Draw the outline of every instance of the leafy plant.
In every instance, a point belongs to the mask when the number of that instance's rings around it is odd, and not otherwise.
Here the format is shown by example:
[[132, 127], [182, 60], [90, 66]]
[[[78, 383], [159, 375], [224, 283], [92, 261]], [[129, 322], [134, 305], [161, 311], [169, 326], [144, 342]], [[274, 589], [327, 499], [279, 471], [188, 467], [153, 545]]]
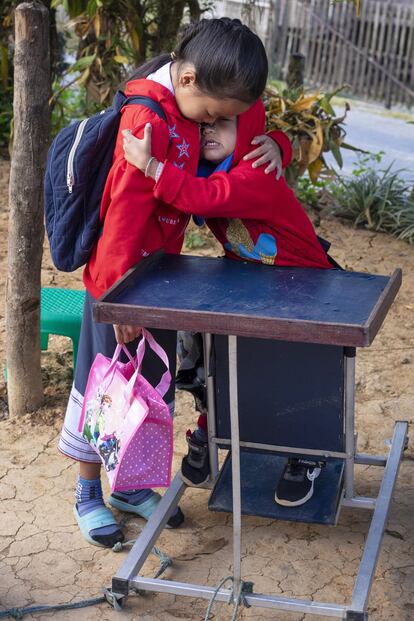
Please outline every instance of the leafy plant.
[[133, 2], [124, 1], [116, 2], [106, 0], [52, 0], [52, 5], [55, 9], [62, 5], [70, 19], [65, 28], [77, 43], [76, 61], [69, 66], [66, 72], [61, 77], [61, 86], [53, 95], [52, 104], [60, 97], [61, 93], [74, 83], [85, 87], [87, 100], [107, 105], [110, 101], [117, 86], [125, 76], [126, 65], [140, 59], [139, 39], [138, 35], [140, 24]]
[[296, 189], [295, 187], [295, 192], [300, 202], [314, 208], [318, 207], [320, 200], [321, 191], [329, 187], [329, 181], [324, 179], [320, 179], [314, 182], [310, 180], [309, 176], [303, 176], [298, 179]]
[[336, 116], [331, 103], [332, 98], [340, 91], [342, 87], [331, 93], [319, 94], [307, 94], [301, 89], [285, 90], [281, 93], [269, 86], [265, 95], [265, 102], [267, 110], [267, 126], [268, 130], [279, 129], [285, 131], [291, 139], [294, 153], [293, 162], [286, 172], [287, 180], [291, 185], [296, 185], [298, 179], [307, 171], [312, 182], [315, 183], [321, 175], [328, 175], [332, 176], [333, 172], [326, 162], [324, 153], [331, 151], [340, 169], [343, 164], [341, 149], [346, 148], [358, 151], [360, 150], [344, 142], [346, 131], [344, 125], [346, 115], [350, 108], [349, 104], [345, 103], [345, 113], [341, 116]]
[[6, 155], [11, 133], [13, 110], [13, 91], [10, 84], [11, 78], [7, 82], [7, 86], [2, 91], [0, 97], [0, 154]]
[[380, 151], [372, 154], [372, 152], [359, 156], [351, 174], [356, 177], [358, 177], [365, 173], [370, 171], [375, 168], [375, 164], [380, 164], [385, 153], [384, 151]]
[[[9, 143], [12, 138], [13, 116], [13, 65], [14, 43], [13, 39], [14, 33], [14, 11], [21, 0], [3, 0], [0, 10], [0, 150], [2, 155], [8, 155]], [[51, 72], [52, 82], [61, 74], [64, 66], [63, 53], [64, 41], [57, 31], [55, 10], [51, 6], [51, 0], [43, 0], [43, 4], [49, 9], [49, 23]]]
[[[371, 230], [387, 232], [410, 243], [414, 243], [414, 193], [412, 185], [401, 177], [401, 171], [393, 171], [390, 166], [383, 170], [374, 169], [369, 163], [373, 158], [365, 157], [350, 177], [339, 179], [329, 186], [329, 190], [334, 200], [333, 214], [345, 218], [352, 220], [355, 226], [363, 226]], [[373, 156], [375, 161], [380, 161], [381, 153]]]
[[[75, 84], [69, 88], [62, 90], [52, 106], [51, 121], [51, 136], [52, 138], [71, 121], [88, 117], [98, 111], [99, 107], [96, 103], [87, 103], [84, 88], [79, 87]], [[59, 91], [59, 82], [55, 82], [53, 86], [53, 92]]]
[[9, 39], [12, 25], [12, 9], [13, 3], [9, 0], [6, 1], [0, 12], [0, 151], [7, 155], [7, 149], [10, 137], [12, 116], [13, 114], [13, 91], [12, 87], [13, 81], [13, 72], [12, 51]]
[[206, 240], [202, 233], [197, 229], [190, 230], [186, 231], [185, 240], [185, 245], [187, 249], [192, 250], [198, 249], [204, 247], [206, 244]]
[[[52, 8], [63, 7], [70, 19], [68, 27], [78, 43], [75, 62], [68, 70], [68, 77], [86, 89], [88, 102], [95, 102], [102, 106], [108, 105], [112, 99], [114, 92], [130, 71], [134, 67], [148, 57], [173, 48], [186, 8], [194, 20], [199, 19], [202, 13], [209, 8], [212, 3], [208, 0], [135, 0], [52, 0]], [[62, 90], [68, 87], [68, 81], [63, 81]]]

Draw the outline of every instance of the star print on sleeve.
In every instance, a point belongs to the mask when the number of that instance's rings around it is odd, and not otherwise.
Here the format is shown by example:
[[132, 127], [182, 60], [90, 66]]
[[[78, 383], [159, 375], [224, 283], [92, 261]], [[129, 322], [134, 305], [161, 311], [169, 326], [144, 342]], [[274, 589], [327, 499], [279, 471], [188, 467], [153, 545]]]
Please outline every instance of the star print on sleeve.
[[176, 138], [178, 139], [181, 137], [177, 134], [176, 129], [176, 124], [172, 124], [174, 125], [168, 125], [169, 134], [169, 138], [172, 139]]
[[180, 158], [184, 156], [186, 156], [188, 158], [190, 157], [188, 152], [190, 145], [188, 142], [187, 144], [184, 138], [181, 144], [177, 144], [175, 145], [179, 151], [179, 153], [178, 157]]
[[184, 162], [180, 163], [179, 163], [175, 161], [174, 160], [173, 165], [176, 167], [180, 169], [183, 169], [185, 164]]

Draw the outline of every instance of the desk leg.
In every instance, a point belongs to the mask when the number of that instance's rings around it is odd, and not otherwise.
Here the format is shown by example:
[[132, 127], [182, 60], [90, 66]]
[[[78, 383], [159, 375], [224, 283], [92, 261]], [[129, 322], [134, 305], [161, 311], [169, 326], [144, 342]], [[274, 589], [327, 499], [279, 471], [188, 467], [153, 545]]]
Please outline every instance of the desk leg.
[[350, 499], [354, 497], [354, 467], [355, 445], [355, 355], [356, 353], [355, 348], [345, 348], [344, 365], [345, 363], [345, 389], [344, 393], [345, 401], [344, 405], [345, 417], [345, 449], [347, 456], [345, 466], [345, 498]]
[[140, 570], [152, 549], [169, 518], [173, 513], [177, 506], [180, 499], [187, 487], [181, 478], [181, 473], [178, 472], [147, 522], [122, 565], [112, 580], [112, 591], [116, 594], [127, 596], [129, 592], [129, 582]]
[[216, 437], [215, 398], [215, 381], [214, 377], [210, 371], [212, 342], [212, 336], [208, 333], [203, 334], [204, 346], [204, 358], [205, 378], [207, 390], [207, 399], [208, 411], [207, 415], [208, 437], [210, 468], [210, 474], [211, 480], [214, 484], [218, 475], [218, 451], [216, 443], [212, 439]]
[[230, 407], [231, 431], [232, 476], [233, 518], [233, 587], [236, 598], [239, 592], [241, 583], [241, 495], [240, 472], [240, 443], [239, 432], [238, 399], [237, 364], [237, 337], [229, 335], [228, 339], [229, 357], [229, 385]]
[[409, 424], [405, 421], [397, 421], [395, 425], [391, 447], [373, 514], [353, 592], [351, 608], [355, 616], [349, 616], [349, 620], [364, 621], [368, 618], [366, 611], [370, 592], [380, 552], [383, 535], [385, 530], [394, 490], [402, 458]]

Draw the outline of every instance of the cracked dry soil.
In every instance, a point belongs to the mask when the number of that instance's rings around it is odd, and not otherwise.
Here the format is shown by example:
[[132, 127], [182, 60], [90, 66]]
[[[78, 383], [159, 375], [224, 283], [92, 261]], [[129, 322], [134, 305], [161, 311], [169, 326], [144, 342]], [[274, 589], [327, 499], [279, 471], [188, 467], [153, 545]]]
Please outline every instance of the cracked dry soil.
[[[72, 510], [76, 466], [57, 452], [57, 442], [71, 380], [71, 358], [70, 341], [52, 336], [49, 350], [41, 355], [46, 403], [40, 411], [17, 420], [7, 419], [6, 391], [4, 381], [0, 388], [0, 502], [0, 609], [33, 605], [66, 603], [101, 595], [102, 587], [107, 586], [126, 555], [93, 547], [84, 541], [75, 525]], [[395, 419], [413, 421], [414, 401], [414, 247], [381, 234], [354, 229], [336, 220], [323, 218], [317, 232], [332, 241], [332, 255], [348, 269], [389, 275], [397, 267], [403, 268], [403, 286], [379, 334], [369, 349], [359, 351], [357, 358], [357, 398], [356, 417], [360, 451], [383, 454], [385, 440], [391, 437]], [[254, 582], [256, 592], [268, 593], [340, 603], [349, 601], [364, 541], [369, 525], [370, 513], [362, 510], [342, 509], [337, 527], [296, 524], [251, 517], [243, 518], [242, 565], [243, 578]], [[413, 519], [414, 493], [414, 450], [411, 441], [402, 464], [370, 599], [370, 621], [412, 621], [414, 617], [414, 542]], [[189, 489], [181, 503], [187, 519], [181, 530], [163, 532], [158, 546], [174, 560], [165, 575], [170, 579], [215, 585], [232, 571], [231, 516], [207, 511], [207, 491]], [[163, 594], [149, 594], [129, 598], [121, 617], [106, 604], [84, 609], [29, 615], [27, 619], [70, 621], [114, 621], [118, 619], [148, 621], [203, 620], [208, 602]], [[175, 424], [175, 470], [185, 450], [185, 430], [194, 424], [195, 414], [189, 396], [178, 394]], [[8, 163], [0, 160], [0, 254], [2, 287], [6, 272]], [[321, 621], [327, 617], [292, 614], [256, 608], [240, 608], [239, 619], [287, 621]], [[63, 274], [53, 269], [45, 246], [42, 280], [44, 286], [81, 287], [81, 273]], [[382, 468], [358, 466], [356, 470], [356, 489], [359, 494], [377, 495]], [[216, 604], [213, 618], [218, 621], [231, 619], [231, 608], [224, 604]], [[127, 536], [135, 537], [143, 522], [128, 516], [125, 521]], [[158, 566], [158, 560], [151, 555], [144, 566], [144, 575], [152, 576]], [[217, 246], [209, 240], [199, 254], [217, 254]], [[3, 311], [0, 328], [3, 359], [5, 330]]]

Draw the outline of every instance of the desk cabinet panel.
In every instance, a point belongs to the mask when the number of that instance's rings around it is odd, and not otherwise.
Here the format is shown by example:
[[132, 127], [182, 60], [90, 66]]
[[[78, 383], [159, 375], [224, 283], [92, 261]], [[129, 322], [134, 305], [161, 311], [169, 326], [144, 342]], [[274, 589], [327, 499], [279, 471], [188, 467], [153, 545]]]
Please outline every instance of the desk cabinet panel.
[[[342, 347], [238, 337], [238, 397], [240, 428], [240, 437], [242, 441], [336, 451], [342, 451], [344, 447], [343, 397], [344, 387], [344, 351]], [[228, 439], [230, 435], [229, 397], [228, 388], [228, 340], [226, 336], [214, 335], [211, 368], [215, 378], [215, 401], [218, 437]]]

